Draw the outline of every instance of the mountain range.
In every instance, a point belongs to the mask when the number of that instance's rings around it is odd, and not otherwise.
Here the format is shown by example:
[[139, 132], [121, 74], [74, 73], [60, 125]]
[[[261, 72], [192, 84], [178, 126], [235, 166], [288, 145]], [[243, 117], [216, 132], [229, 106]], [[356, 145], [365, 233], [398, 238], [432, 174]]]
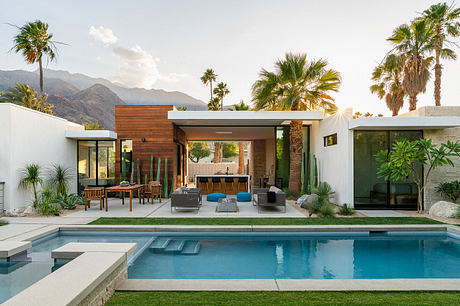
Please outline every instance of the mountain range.
[[[202, 101], [194, 98], [184, 93], [176, 91], [167, 91], [159, 89], [128, 88], [103, 78], [95, 78], [79, 73], [70, 73], [66, 71], [45, 69], [44, 74], [44, 83], [45, 91], [48, 95], [48, 103], [54, 104], [53, 112], [58, 116], [77, 123], [97, 121], [106, 129], [114, 129], [114, 115], [115, 105], [131, 104], [142, 105], [172, 105], [186, 107], [190, 110], [207, 110], [207, 105]], [[18, 83], [26, 83], [38, 91], [39, 87], [38, 71], [32, 72], [21, 70], [5, 71], [0, 69], [0, 91], [4, 91]]]

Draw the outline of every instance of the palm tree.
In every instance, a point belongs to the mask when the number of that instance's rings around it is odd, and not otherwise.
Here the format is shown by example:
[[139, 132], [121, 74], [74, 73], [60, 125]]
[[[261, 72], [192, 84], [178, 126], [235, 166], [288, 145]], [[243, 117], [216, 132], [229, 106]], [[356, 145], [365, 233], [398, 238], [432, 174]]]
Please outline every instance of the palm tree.
[[26, 190], [30, 189], [32, 186], [32, 188], [34, 195], [34, 208], [38, 202], [37, 188], [39, 184], [43, 184], [43, 182], [41, 170], [39, 165], [37, 164], [31, 163], [33, 164], [27, 164], [25, 168], [20, 170], [20, 176], [19, 187], [20, 187]]
[[404, 91], [402, 87], [402, 80], [405, 61], [405, 57], [402, 55], [390, 54], [385, 57], [384, 61], [375, 68], [372, 74], [372, 80], [374, 83], [370, 88], [371, 92], [377, 94], [380, 99], [385, 98], [386, 105], [392, 112], [392, 116], [397, 116], [404, 103]]
[[48, 183], [51, 187], [55, 189], [58, 196], [60, 195], [65, 196], [67, 195], [67, 191], [73, 177], [73, 172], [71, 168], [65, 167], [58, 165], [53, 165], [48, 174]]
[[[318, 110], [322, 109], [329, 114], [338, 111], [333, 99], [328, 93], [332, 91], [338, 91], [341, 81], [340, 73], [331, 69], [327, 69], [327, 61], [321, 59], [308, 61], [305, 54], [294, 54], [288, 53], [283, 60], [278, 60], [275, 64], [275, 72], [270, 72], [262, 69], [259, 80], [254, 83], [252, 90], [253, 102], [256, 109], [281, 110], [301, 111], [302, 110]], [[290, 126], [290, 171], [289, 190], [295, 194], [299, 194], [301, 187], [301, 172], [303, 141], [302, 121], [291, 121]]]
[[395, 45], [394, 50], [397, 54], [404, 55], [406, 58], [404, 69], [403, 86], [404, 91], [409, 97], [409, 111], [416, 110], [417, 98], [417, 94], [425, 92], [427, 83], [430, 77], [430, 73], [429, 69], [432, 59], [431, 57], [426, 57], [426, 54], [430, 53], [433, 49], [432, 39], [433, 35], [433, 28], [424, 20], [417, 20], [408, 25], [404, 24], [395, 29], [392, 36], [387, 39]]
[[223, 98], [230, 93], [230, 92], [227, 87], [227, 84], [222, 82], [218, 83], [216, 88], [213, 90], [214, 94], [219, 98], [221, 105], [221, 109], [219, 110], [223, 111], [224, 109], [223, 102]]
[[[238, 145], [239, 156], [238, 169], [238, 173], [240, 174], [244, 174], [245, 166], [245, 161], [244, 157], [245, 157], [244, 153], [245, 147], [245, 142], [239, 140]], [[246, 105], [242, 99], [239, 104], [235, 104], [231, 110], [238, 111], [248, 111], [249, 109], [249, 105]]]
[[213, 92], [212, 83], [216, 81], [217, 77], [218, 76], [214, 73], [213, 69], [207, 68], [202, 77], [200, 78], [202, 82], [206, 85], [209, 83], [210, 85], [210, 98], [212, 101], [213, 97]]
[[[221, 106], [220, 101], [218, 97], [214, 97], [209, 101], [208, 106], [208, 110], [213, 111], [219, 111]], [[220, 142], [214, 142], [214, 157], [213, 159], [214, 163], [219, 163], [220, 161]]]
[[4, 94], [0, 96], [0, 103], [12, 103], [35, 110], [50, 114], [55, 114], [52, 110], [54, 105], [45, 102], [47, 98], [46, 94], [39, 97], [35, 89], [26, 84], [18, 84], [11, 88], [8, 88]]
[[[21, 27], [15, 26], [19, 29], [19, 33], [15, 36], [13, 49], [17, 53], [21, 52], [25, 58], [26, 62], [30, 64], [39, 63], [40, 83], [40, 97], [42, 97], [44, 93], [43, 84], [43, 58], [46, 57], [52, 62], [56, 56], [56, 42], [52, 40], [53, 35], [48, 33], [48, 24], [38, 20], [27, 23]], [[44, 105], [41, 105], [41, 111], [44, 111]]]
[[435, 72], [434, 91], [435, 103], [436, 107], [441, 105], [441, 84], [442, 66], [440, 63], [440, 58], [456, 60], [456, 56], [455, 52], [449, 48], [445, 48], [444, 45], [448, 37], [458, 37], [460, 34], [460, 23], [458, 22], [460, 15], [460, 8], [454, 8], [454, 4], [450, 5], [446, 3], [439, 3], [433, 5], [422, 13], [421, 20], [424, 20], [430, 24], [434, 29], [434, 37], [433, 35], [435, 54], [435, 64], [434, 68]]

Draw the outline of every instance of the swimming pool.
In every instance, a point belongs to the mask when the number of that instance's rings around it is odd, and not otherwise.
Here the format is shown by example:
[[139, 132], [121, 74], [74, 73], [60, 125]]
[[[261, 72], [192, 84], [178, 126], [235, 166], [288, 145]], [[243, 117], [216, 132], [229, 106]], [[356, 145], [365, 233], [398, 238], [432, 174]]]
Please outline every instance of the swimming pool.
[[380, 279], [403, 278], [460, 278], [460, 236], [443, 231], [411, 232], [386, 232], [382, 233], [364, 232], [303, 232], [297, 233], [267, 232], [224, 233], [220, 232], [207, 233], [153, 232], [100, 232], [62, 231], [57, 234], [35, 241], [29, 252], [45, 254], [69, 242], [136, 242], [139, 248], [129, 258], [128, 278], [135, 279], [305, 279]]

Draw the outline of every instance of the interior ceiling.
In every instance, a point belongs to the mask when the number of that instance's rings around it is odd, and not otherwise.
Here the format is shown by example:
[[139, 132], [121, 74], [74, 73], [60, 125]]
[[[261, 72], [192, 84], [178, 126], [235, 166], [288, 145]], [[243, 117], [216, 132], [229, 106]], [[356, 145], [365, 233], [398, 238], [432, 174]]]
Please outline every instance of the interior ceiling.
[[216, 127], [208, 126], [204, 127], [188, 126], [183, 126], [179, 128], [181, 128], [185, 133], [188, 141], [245, 141], [260, 139], [273, 139], [274, 135], [274, 127]]

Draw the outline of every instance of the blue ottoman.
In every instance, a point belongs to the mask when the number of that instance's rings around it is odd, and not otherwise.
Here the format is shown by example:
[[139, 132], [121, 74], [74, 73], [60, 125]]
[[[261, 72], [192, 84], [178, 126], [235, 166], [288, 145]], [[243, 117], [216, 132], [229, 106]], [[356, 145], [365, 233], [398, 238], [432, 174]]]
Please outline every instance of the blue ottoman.
[[250, 202], [252, 201], [252, 197], [250, 193], [244, 192], [239, 192], [241, 193], [237, 193], [237, 201], [240, 202]]
[[213, 202], [218, 202], [218, 199], [221, 198], [226, 198], [226, 194], [220, 193], [210, 193], [212, 194], [208, 194], [206, 199], [208, 200], [206, 201]]

